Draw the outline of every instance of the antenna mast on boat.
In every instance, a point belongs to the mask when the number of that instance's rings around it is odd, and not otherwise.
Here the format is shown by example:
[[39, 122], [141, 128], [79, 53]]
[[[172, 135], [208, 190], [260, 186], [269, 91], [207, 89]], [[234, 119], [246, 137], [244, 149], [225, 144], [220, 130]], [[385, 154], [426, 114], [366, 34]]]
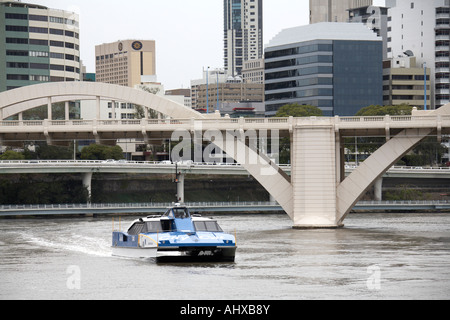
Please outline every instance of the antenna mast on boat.
[[179, 199], [178, 190], [179, 177], [178, 176], [178, 164], [176, 161], [175, 166], [176, 164], [175, 169], [175, 181], [176, 191], [175, 196], [176, 194], [176, 199], [175, 203], [178, 203]]

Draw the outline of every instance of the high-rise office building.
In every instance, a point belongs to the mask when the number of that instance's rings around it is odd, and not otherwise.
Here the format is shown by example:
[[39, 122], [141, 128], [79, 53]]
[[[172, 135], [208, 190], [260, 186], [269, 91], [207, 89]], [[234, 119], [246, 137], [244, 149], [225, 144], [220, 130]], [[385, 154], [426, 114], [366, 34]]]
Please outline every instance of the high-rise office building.
[[351, 23], [331, 23], [325, 22], [287, 29], [283, 30], [270, 41], [265, 50], [265, 92], [266, 116], [274, 116], [278, 109], [284, 105], [289, 104], [311, 105], [319, 107], [325, 116], [354, 116], [361, 108], [371, 105], [383, 105], [382, 80], [382, 39], [364, 25]]
[[263, 0], [224, 0], [224, 55], [225, 69], [230, 76], [234, 76], [241, 75], [242, 69], [245, 61], [259, 59], [263, 56]]
[[0, 50], [0, 91], [4, 91], [25, 86], [44, 82], [77, 81], [82, 80], [80, 61], [79, 16], [72, 12], [48, 8], [44, 6], [16, 1], [0, 0], [0, 41], [1, 45]]
[[358, 8], [366, 6], [370, 6], [373, 4], [373, 0], [310, 0], [310, 23], [329, 22], [348, 22], [348, 9]]
[[133, 87], [142, 83], [151, 82], [156, 82], [156, 57], [155, 40], [149, 40], [143, 41], [137, 40], [125, 40], [99, 45], [95, 47], [96, 62], [96, 81], [101, 82], [126, 86]]
[[384, 7], [374, 6], [366, 6], [362, 7], [354, 8], [348, 10], [349, 18], [349, 22], [354, 23], [361, 23], [365, 24], [368, 28], [374, 31], [377, 35], [382, 37], [383, 41], [383, 59], [386, 60], [387, 58], [387, 22], [388, 8]]
[[425, 1], [403, 0], [388, 0], [385, 5], [390, 8], [388, 11], [388, 58], [395, 58], [399, 56], [405, 56], [407, 51], [416, 58], [417, 65], [424, 69], [426, 63], [426, 68], [430, 68], [431, 82], [431, 108], [437, 108], [450, 102], [449, 96], [450, 72], [450, 58], [449, 54], [450, 36], [450, 0], [429, 0]]

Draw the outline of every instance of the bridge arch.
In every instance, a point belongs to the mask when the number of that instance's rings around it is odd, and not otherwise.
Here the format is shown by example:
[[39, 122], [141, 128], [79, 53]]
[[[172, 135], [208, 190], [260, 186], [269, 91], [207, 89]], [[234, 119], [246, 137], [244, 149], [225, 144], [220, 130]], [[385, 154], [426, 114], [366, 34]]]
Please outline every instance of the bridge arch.
[[79, 100], [109, 100], [124, 101], [152, 109], [173, 118], [191, 118], [202, 119], [207, 117], [192, 109], [162, 97], [140, 90], [127, 87], [103, 83], [91, 82], [54, 82], [23, 87], [0, 93], [0, 120], [6, 119], [10, 117], [31, 109], [51, 103]]
[[[28, 86], [0, 93], [0, 121], [28, 110], [53, 103], [77, 100], [98, 100], [97, 108], [99, 108], [99, 100], [113, 100], [127, 102], [153, 109], [172, 118], [201, 120], [209, 117], [194, 110], [160, 96], [155, 95], [144, 91], [127, 87], [103, 83], [89, 82], [55, 82]], [[250, 154], [257, 162], [245, 162], [241, 164], [272, 196], [284, 209], [292, 219], [293, 215], [291, 200], [292, 190], [289, 177], [275, 164], [270, 161], [267, 157], [250, 148], [238, 139], [235, 146], [217, 140], [217, 145], [232, 158], [237, 160], [237, 153]], [[100, 115], [99, 110], [97, 110], [97, 119]]]
[[[434, 132], [440, 137], [443, 128], [449, 128], [450, 104], [426, 114], [437, 119], [432, 124], [426, 123], [422, 126], [420, 119], [414, 119], [414, 115], [406, 122], [408, 126], [401, 126], [402, 132], [390, 139], [391, 129], [390, 124], [382, 119], [380, 121], [389, 140], [348, 177], [342, 180], [341, 141], [342, 128], [338, 118], [316, 119], [291, 119], [282, 130], [289, 130], [291, 140], [292, 178], [286, 177], [277, 165], [273, 163], [265, 156], [247, 146], [244, 140], [238, 139], [231, 144], [226, 141], [213, 141], [216, 145], [237, 161], [244, 152], [257, 161], [242, 161], [241, 165], [273, 196], [294, 222], [294, 226], [300, 228], [339, 227], [347, 215], [366, 190], [400, 158], [424, 138]], [[16, 134], [19, 129], [29, 133], [20, 120], [12, 125], [1, 120], [47, 103], [49, 107], [53, 101], [65, 101], [86, 99], [99, 101], [105, 99], [128, 102], [150, 108], [176, 119], [207, 120], [209, 117], [184, 106], [161, 97], [139, 90], [109, 84], [86, 82], [72, 82], [68, 83], [52, 83], [30, 86], [0, 93], [0, 143], [5, 132]], [[132, 124], [126, 129], [140, 130], [144, 136], [152, 130], [152, 125], [144, 122], [137, 124]], [[43, 125], [34, 125], [34, 130], [46, 136], [50, 136], [48, 124], [52, 121], [43, 121]], [[97, 134], [97, 120], [83, 128], [89, 133]], [[67, 127], [61, 126], [56, 122], [51, 129], [64, 131]], [[244, 122], [234, 122], [240, 132], [244, 130]], [[195, 120], [190, 125], [186, 125], [185, 130], [195, 130]], [[446, 115], [446, 122], [442, 123], [442, 117]], [[221, 130], [228, 130], [228, 123]]]
[[[394, 137], [390, 139], [367, 159], [343, 181], [339, 185], [337, 189], [337, 212], [336, 216], [338, 225], [342, 225], [344, 220], [356, 204], [363, 196], [369, 188], [406, 154], [424, 139], [433, 133], [437, 129], [423, 128], [410, 128], [402, 131]], [[450, 104], [448, 104], [432, 112], [432, 114], [439, 116], [450, 114]]]

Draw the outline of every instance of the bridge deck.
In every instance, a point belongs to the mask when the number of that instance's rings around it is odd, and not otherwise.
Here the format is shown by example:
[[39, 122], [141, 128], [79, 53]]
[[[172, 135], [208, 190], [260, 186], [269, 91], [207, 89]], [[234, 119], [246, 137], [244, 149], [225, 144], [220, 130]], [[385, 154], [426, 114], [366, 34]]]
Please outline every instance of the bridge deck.
[[241, 118], [237, 119], [225, 118], [194, 120], [196, 119], [162, 119], [122, 120], [46, 120], [24, 121], [0, 121], [0, 135], [3, 141], [34, 140], [45, 140], [49, 138], [55, 141], [64, 141], [76, 139], [95, 139], [99, 137], [103, 140], [111, 140], [125, 138], [143, 139], [144, 134], [146, 139], [155, 139], [170, 138], [172, 133], [176, 130], [188, 130], [192, 132], [196, 130], [218, 130], [222, 131], [233, 130], [278, 130], [283, 136], [290, 132], [294, 127], [305, 126], [332, 126], [344, 136], [386, 136], [386, 134], [394, 135], [404, 129], [411, 128], [430, 128], [440, 130], [441, 135], [450, 133], [450, 115], [429, 115], [425, 116], [344, 117], [320, 118]]

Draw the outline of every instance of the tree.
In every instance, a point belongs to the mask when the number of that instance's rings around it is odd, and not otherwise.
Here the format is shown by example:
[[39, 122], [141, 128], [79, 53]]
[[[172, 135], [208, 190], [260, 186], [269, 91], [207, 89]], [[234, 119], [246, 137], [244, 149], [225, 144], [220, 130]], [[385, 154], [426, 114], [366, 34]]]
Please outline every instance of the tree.
[[[441, 161], [442, 157], [445, 152], [445, 148], [433, 138], [426, 138], [408, 155], [402, 158], [402, 161], [408, 166], [417, 166], [432, 165], [433, 163]], [[367, 117], [371, 116], [400, 115], [411, 115], [413, 107], [405, 104], [395, 106], [388, 106], [372, 105], [361, 109], [356, 115], [357, 116]], [[357, 139], [356, 143], [353, 138], [347, 138], [346, 140], [347, 148], [355, 152], [355, 144], [357, 144], [358, 151], [362, 153], [370, 154], [374, 152], [385, 143], [385, 138], [369, 137], [362, 137]]]
[[24, 160], [25, 158], [25, 156], [21, 153], [11, 150], [7, 150], [1, 155], [0, 156], [0, 160]]
[[111, 147], [102, 145], [93, 144], [83, 148], [81, 152], [81, 160], [105, 160], [110, 159], [119, 160], [124, 158], [122, 148], [119, 146], [115, 146]]
[[413, 106], [412, 108], [411, 106], [404, 104], [396, 106], [387, 106], [373, 105], [363, 108], [360, 110], [358, 112], [355, 116], [374, 116], [397, 115], [411, 115]]
[[323, 114], [322, 110], [317, 107], [308, 105], [301, 105], [297, 103], [293, 103], [295, 104], [289, 104], [285, 105], [280, 108], [275, 116], [276, 117], [291, 117], [289, 116], [298, 117], [306, 117], [315, 116], [319, 117], [323, 116]]

